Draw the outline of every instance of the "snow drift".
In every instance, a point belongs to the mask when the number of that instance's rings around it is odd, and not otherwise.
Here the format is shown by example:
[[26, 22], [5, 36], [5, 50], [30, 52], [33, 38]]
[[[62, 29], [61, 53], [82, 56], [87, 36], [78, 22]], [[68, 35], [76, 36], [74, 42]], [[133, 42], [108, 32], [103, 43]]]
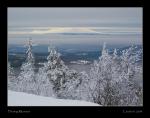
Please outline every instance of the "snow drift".
[[101, 106], [99, 105], [94, 103], [88, 102], [77, 100], [70, 100], [58, 99], [50, 97], [36, 96], [38, 95], [29, 94], [21, 92], [17, 92], [8, 90], [8, 106]]

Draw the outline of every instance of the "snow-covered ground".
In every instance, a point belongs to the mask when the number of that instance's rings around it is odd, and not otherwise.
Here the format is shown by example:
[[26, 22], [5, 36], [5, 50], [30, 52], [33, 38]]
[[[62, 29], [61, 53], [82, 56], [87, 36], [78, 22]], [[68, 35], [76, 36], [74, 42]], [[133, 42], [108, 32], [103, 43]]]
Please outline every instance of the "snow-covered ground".
[[70, 65], [66, 65], [71, 69], [78, 71], [76, 72], [80, 72], [84, 71], [88, 73], [90, 72], [91, 66], [90, 64], [85, 64], [81, 65], [77, 64], [68, 64]]
[[58, 99], [50, 97], [39, 96], [31, 94], [29, 94], [21, 92], [17, 92], [9, 90], [8, 91], [8, 106], [100, 106], [100, 105], [93, 103], [84, 101], [76, 100], [70, 100]]
[[85, 64], [89, 64], [91, 62], [84, 60], [78, 60], [76, 61], [72, 61], [69, 63], [75, 64], [84, 65]]

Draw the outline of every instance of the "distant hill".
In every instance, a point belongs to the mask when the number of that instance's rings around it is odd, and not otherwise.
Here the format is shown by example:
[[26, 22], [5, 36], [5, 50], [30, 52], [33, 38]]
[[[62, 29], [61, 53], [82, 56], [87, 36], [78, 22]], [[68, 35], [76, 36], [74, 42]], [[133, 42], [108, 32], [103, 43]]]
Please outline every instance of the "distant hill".
[[[82, 60], [93, 62], [93, 61], [98, 59], [99, 56], [101, 56], [101, 52], [102, 46], [94, 45], [84, 45], [86, 46], [80, 45], [59, 45], [57, 46], [56, 47], [57, 51], [61, 54], [61, 58], [66, 64], [70, 64], [71, 61], [75, 61]], [[27, 49], [25, 46], [21, 45], [8, 45], [8, 60], [14, 68], [15, 67], [20, 67], [23, 62], [24, 62], [26, 58], [26, 54], [25, 53]], [[46, 58], [48, 56], [48, 52], [47, 49], [48, 45], [36, 45], [38, 46], [33, 46], [33, 53], [35, 57], [36, 67], [41, 66], [37, 63], [42, 63], [46, 61], [47, 61]], [[113, 45], [107, 45], [107, 49], [108, 48], [110, 53], [113, 53], [114, 48], [117, 48], [118, 52], [119, 56], [120, 55], [122, 50], [129, 48], [131, 46]], [[142, 48], [142, 45], [135, 45], [137, 46], [136, 50], [138, 50]]]

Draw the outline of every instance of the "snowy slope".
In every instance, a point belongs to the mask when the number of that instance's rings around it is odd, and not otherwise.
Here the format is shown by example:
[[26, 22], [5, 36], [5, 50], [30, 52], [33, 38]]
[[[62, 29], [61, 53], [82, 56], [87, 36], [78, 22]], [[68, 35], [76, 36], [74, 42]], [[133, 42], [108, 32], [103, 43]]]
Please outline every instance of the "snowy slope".
[[29, 94], [21, 92], [16, 92], [8, 90], [8, 106], [100, 106], [97, 104], [83, 101], [75, 100], [70, 100], [58, 99], [50, 97], [36, 96], [38, 95]]

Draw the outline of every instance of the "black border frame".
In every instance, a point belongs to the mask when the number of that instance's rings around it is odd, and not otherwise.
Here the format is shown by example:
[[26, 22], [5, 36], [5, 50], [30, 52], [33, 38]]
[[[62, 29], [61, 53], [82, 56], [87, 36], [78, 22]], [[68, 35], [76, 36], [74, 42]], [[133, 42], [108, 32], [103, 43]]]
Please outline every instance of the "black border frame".
[[3, 58], [0, 57], [2, 59], [0, 62], [3, 64], [0, 64], [1, 65], [3, 65], [3, 68], [0, 68], [2, 73], [0, 75], [0, 93], [2, 97], [0, 97], [0, 112], [4, 113], [13, 114], [20, 114], [41, 113], [59, 112], [63, 113], [72, 112], [80, 112], [85, 113], [85, 112], [89, 114], [92, 112], [99, 113], [109, 113], [128, 114], [134, 114], [141, 115], [144, 111], [144, 101], [142, 107], [95, 107], [73, 107], [75, 106], [69, 107], [64, 106], [56, 107], [33, 107], [24, 106], [20, 107], [14, 106], [15, 107], [9, 106], [7, 106], [7, 59], [7, 8], [10, 7], [140, 7], [144, 8], [144, 4], [142, 0], [128, 0], [130, 1], [124, 0], [125, 1], [117, 0], [112, 0], [92, 1], [85, 1], [81, 2], [75, 1], [66, 1], [68, 0], [62, 1], [44, 1], [32, 0], [29, 2], [28, 2], [24, 0], [12, 0], [8, 1], [8, 0], [0, 3], [0, 19], [1, 23], [0, 30], [1, 28], [0, 37], [0, 41], [2, 41], [0, 44], [2, 46], [0, 46], [3, 56]]

